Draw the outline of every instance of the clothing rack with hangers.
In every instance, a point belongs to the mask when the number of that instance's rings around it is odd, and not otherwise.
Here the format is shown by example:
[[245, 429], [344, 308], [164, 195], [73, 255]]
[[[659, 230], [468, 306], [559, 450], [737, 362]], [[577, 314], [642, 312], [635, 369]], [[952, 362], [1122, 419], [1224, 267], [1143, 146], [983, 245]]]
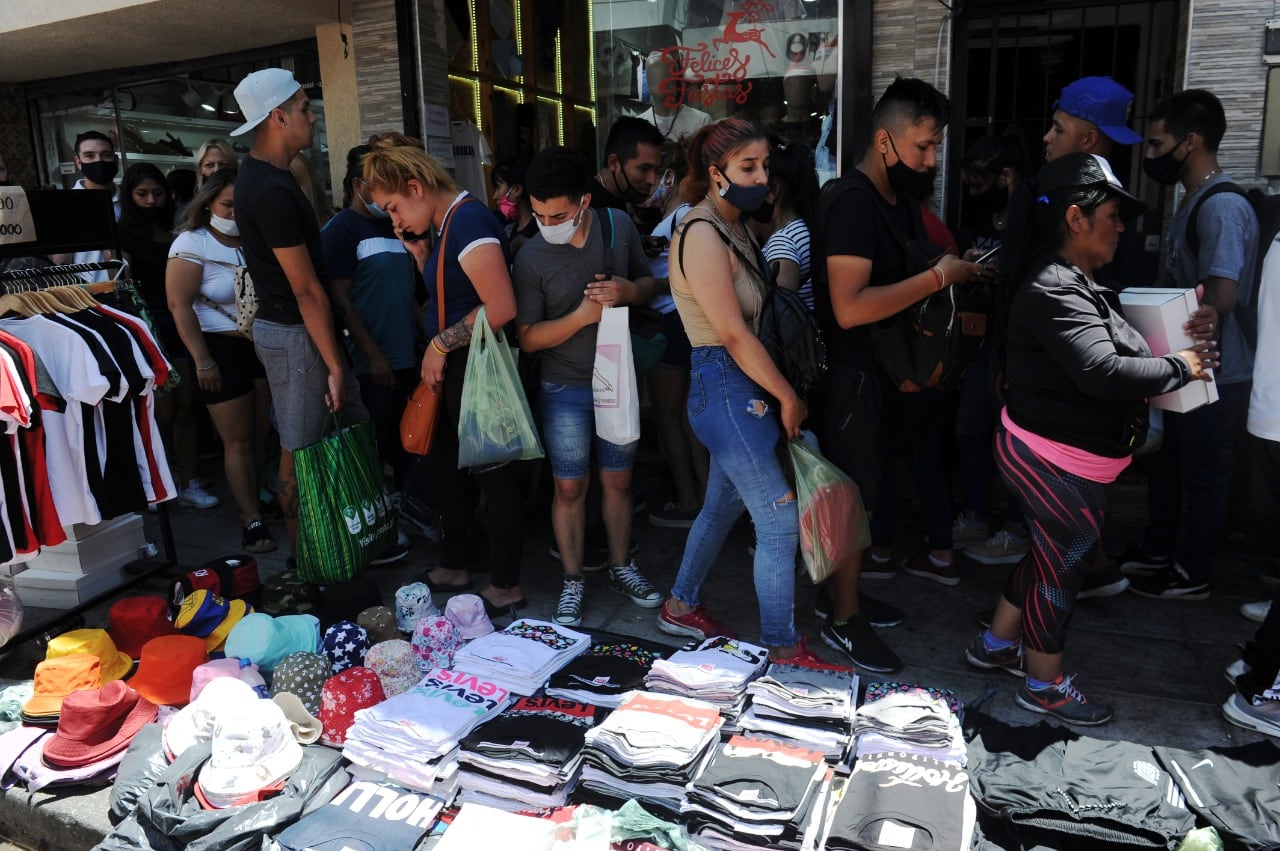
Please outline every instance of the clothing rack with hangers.
[[[9, 258], [110, 250], [120, 254], [112, 196], [104, 190], [35, 190], [26, 192], [37, 239], [33, 241], [0, 245], [0, 258]], [[35, 639], [43, 641], [82, 624], [85, 613], [157, 577], [170, 573], [177, 563], [175, 542], [167, 502], [161, 502], [155, 505], [164, 550], [155, 557], [141, 557], [122, 566], [123, 582], [35, 625], [29, 624], [0, 648], [0, 656]], [[0, 274], [0, 295], [17, 295], [68, 286], [78, 287], [92, 294], [109, 294], [126, 281], [121, 276], [128, 268], [124, 261], [105, 260], [97, 263], [68, 264], [6, 271]], [[112, 270], [113, 280], [101, 283], [88, 283], [76, 273]]]

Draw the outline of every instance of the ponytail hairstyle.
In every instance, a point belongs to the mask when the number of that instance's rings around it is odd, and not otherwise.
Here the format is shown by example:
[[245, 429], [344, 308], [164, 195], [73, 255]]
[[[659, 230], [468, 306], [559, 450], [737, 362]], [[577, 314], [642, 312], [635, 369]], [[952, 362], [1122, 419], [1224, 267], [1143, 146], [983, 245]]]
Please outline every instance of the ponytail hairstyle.
[[446, 190], [455, 193], [461, 190], [439, 161], [426, 152], [421, 141], [398, 132], [392, 132], [370, 138], [370, 151], [363, 158], [363, 179], [370, 189], [393, 194], [408, 194], [408, 181], [416, 180], [428, 191]]
[[681, 184], [682, 199], [691, 204], [696, 204], [708, 194], [711, 184], [709, 168], [713, 165], [722, 170], [727, 159], [735, 152], [753, 141], [768, 141], [764, 132], [752, 122], [736, 117], [731, 117], [702, 126], [689, 140], [687, 157], [689, 170]]

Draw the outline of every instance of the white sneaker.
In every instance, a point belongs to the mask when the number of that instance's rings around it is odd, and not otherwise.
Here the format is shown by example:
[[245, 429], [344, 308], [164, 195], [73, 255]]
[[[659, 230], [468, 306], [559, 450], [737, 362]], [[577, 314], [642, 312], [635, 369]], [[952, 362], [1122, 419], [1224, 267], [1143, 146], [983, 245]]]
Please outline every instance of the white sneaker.
[[1239, 659], [1227, 667], [1224, 672], [1226, 679], [1233, 685], [1235, 684], [1237, 677], [1241, 676], [1249, 672], [1252, 668], [1243, 659]]
[[1242, 604], [1239, 609], [1240, 614], [1245, 618], [1254, 622], [1261, 623], [1265, 621], [1272, 605], [1270, 601], [1261, 601]]
[[221, 503], [219, 498], [215, 495], [210, 493], [193, 480], [180, 494], [177, 499], [178, 503], [185, 506], [198, 509], [210, 509], [218, 507]]
[[1268, 700], [1249, 701], [1238, 694], [1234, 694], [1223, 703], [1222, 712], [1226, 719], [1237, 726], [1256, 731], [1275, 738], [1280, 738], [1280, 701]]
[[953, 546], [960, 547], [970, 544], [980, 543], [986, 541], [990, 534], [989, 525], [974, 519], [968, 511], [962, 511], [955, 519], [951, 530]]

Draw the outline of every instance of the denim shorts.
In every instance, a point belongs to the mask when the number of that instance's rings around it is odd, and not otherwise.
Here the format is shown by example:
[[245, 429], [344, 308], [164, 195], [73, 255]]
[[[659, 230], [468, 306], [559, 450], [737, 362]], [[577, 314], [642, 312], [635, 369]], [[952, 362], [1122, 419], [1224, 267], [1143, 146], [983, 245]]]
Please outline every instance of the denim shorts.
[[[254, 324], [254, 347], [270, 386], [281, 448], [290, 452], [318, 442], [329, 429], [330, 417], [325, 397], [328, 392], [328, 370], [304, 325], [284, 325], [256, 318]], [[343, 426], [369, 418], [361, 400], [357, 381], [353, 370], [347, 368], [345, 385], [346, 403], [337, 416]]]
[[604, 472], [624, 472], [632, 469], [639, 441], [623, 445], [614, 444], [596, 437], [595, 432], [593, 393], [590, 385], [568, 385], [542, 381], [541, 385], [540, 404], [543, 430], [542, 435], [554, 478], [565, 480], [586, 478], [590, 474], [591, 452], [594, 444], [598, 468]]

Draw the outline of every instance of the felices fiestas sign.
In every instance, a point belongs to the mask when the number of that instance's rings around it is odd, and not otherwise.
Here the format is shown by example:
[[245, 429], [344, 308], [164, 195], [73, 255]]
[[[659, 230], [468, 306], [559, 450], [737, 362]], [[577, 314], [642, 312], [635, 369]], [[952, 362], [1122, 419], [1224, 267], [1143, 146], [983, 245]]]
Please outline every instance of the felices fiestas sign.
[[33, 220], [25, 190], [20, 186], [0, 187], [0, 244], [13, 244], [31, 242], [37, 239]]

